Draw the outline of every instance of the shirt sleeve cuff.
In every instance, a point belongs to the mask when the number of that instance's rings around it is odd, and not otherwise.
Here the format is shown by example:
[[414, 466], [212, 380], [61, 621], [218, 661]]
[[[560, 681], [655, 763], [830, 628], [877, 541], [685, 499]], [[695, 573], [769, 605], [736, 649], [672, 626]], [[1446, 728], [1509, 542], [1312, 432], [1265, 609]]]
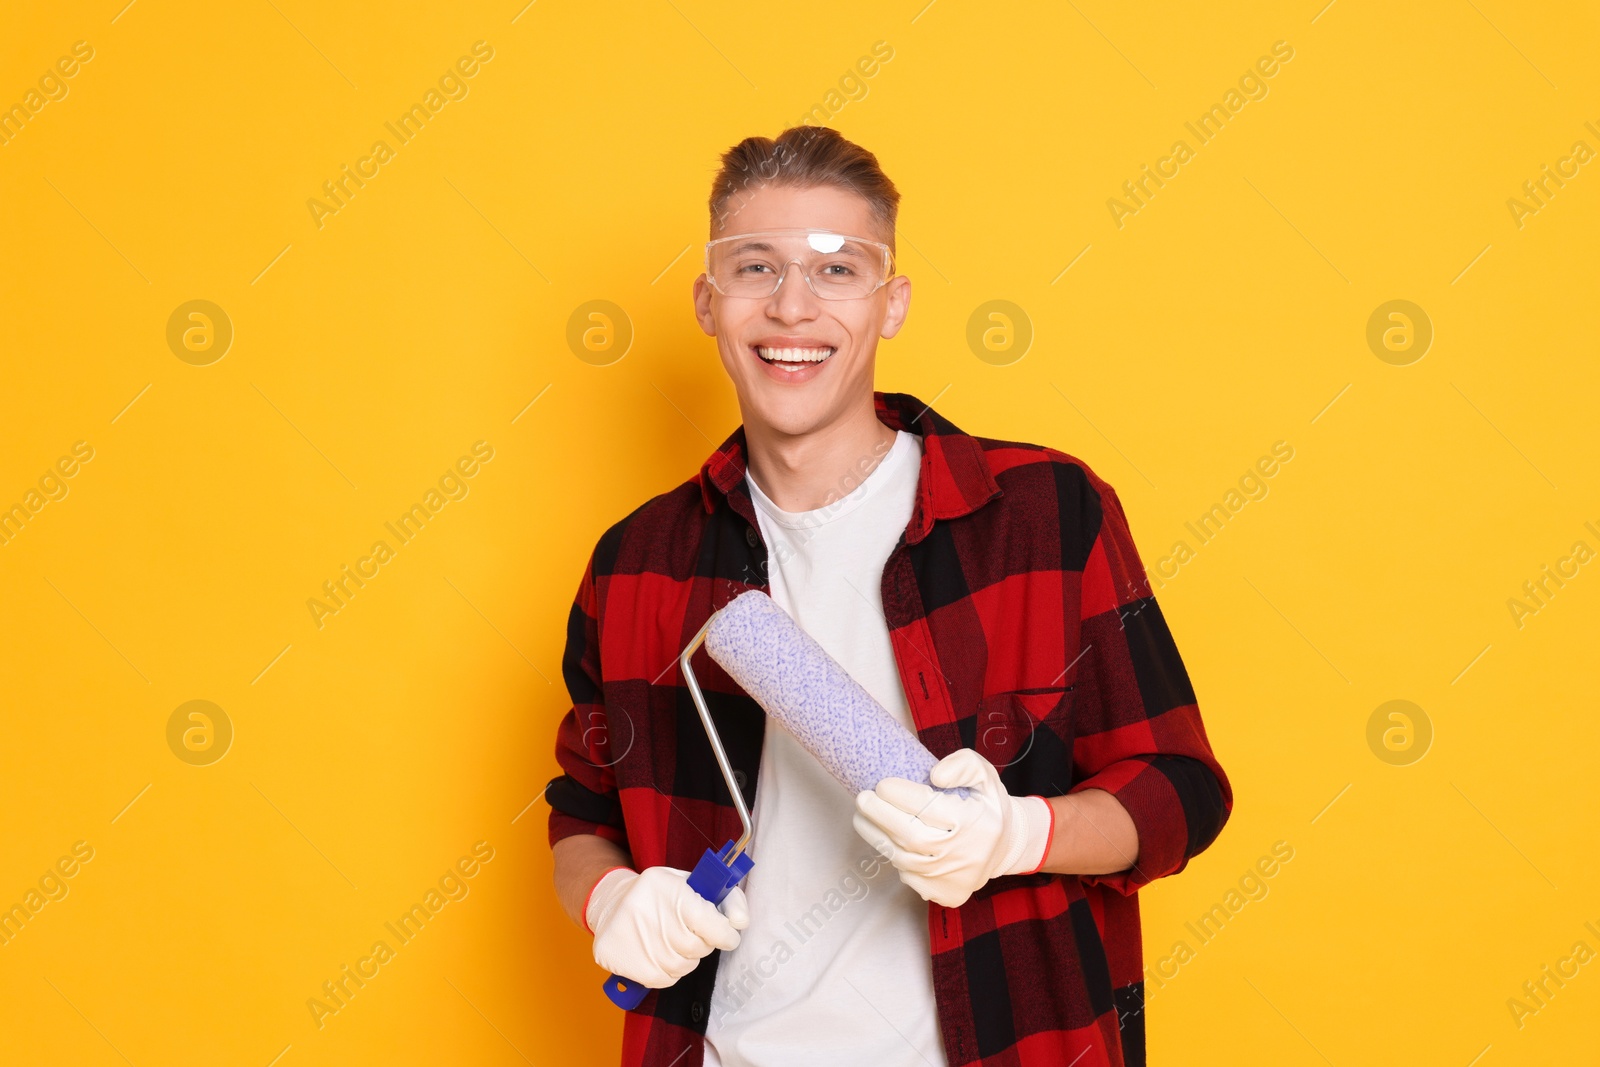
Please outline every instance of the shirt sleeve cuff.
[[1179, 872], [1187, 864], [1189, 828], [1183, 804], [1171, 781], [1155, 762], [1159, 757], [1138, 757], [1116, 762], [1071, 787], [1069, 794], [1096, 787], [1112, 795], [1128, 814], [1135, 828], [1138, 845], [1138, 855], [1127, 869], [1111, 873], [1079, 876], [1085, 885], [1104, 885], [1126, 896], [1158, 878]]

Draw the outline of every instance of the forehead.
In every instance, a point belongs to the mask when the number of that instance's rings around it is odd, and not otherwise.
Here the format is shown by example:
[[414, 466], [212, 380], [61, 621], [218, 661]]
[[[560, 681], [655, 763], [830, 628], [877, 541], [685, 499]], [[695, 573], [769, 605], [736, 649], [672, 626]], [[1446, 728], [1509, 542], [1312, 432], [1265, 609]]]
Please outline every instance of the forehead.
[[733, 234], [716, 245], [721, 255], [730, 256], [752, 253], [779, 252], [785, 256], [807, 249], [830, 255], [841, 255], [867, 259], [876, 258], [879, 254], [877, 247], [832, 232], [822, 233], [792, 230], [773, 232], [752, 232], [748, 234]]
[[713, 220], [712, 238], [777, 229], [822, 229], [886, 241], [865, 197], [851, 191], [831, 186], [789, 187], [767, 185], [740, 191], [730, 198], [723, 218]]

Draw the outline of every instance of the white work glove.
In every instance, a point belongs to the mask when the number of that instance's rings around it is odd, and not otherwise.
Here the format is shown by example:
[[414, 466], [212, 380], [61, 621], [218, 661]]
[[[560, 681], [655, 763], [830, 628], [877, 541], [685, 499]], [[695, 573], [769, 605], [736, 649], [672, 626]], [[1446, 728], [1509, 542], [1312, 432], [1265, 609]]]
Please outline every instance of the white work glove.
[[605, 873], [592, 888], [584, 912], [585, 924], [594, 936], [593, 949], [595, 962], [610, 972], [651, 988], [665, 988], [695, 968], [701, 959], [714, 949], [733, 950], [740, 942], [739, 931], [750, 925], [747, 902], [741, 887], [734, 886], [722, 901], [726, 914], [687, 885], [688, 871], [666, 866], [651, 866], [640, 872], [621, 866]]
[[899, 777], [884, 777], [874, 789], [858, 792], [853, 823], [857, 833], [897, 868], [901, 881], [926, 899], [948, 907], [957, 907], [994, 876], [1035, 872], [1043, 865], [1053, 831], [1053, 810], [1043, 796], [1010, 797], [995, 767], [973, 748], [962, 748], [941, 759], [930, 772], [930, 781], [940, 789], [963, 785], [970, 789], [967, 799]]

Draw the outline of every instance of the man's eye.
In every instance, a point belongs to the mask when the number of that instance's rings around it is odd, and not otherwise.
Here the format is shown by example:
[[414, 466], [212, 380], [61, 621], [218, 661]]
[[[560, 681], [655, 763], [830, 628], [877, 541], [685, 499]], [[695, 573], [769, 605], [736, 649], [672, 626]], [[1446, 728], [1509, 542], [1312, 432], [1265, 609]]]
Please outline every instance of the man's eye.
[[763, 263], [748, 263], [743, 265], [739, 269], [739, 273], [756, 273], [768, 269], [767, 265]]
[[847, 277], [851, 276], [856, 272], [850, 265], [842, 263], [827, 264], [823, 269], [823, 273], [833, 277]]

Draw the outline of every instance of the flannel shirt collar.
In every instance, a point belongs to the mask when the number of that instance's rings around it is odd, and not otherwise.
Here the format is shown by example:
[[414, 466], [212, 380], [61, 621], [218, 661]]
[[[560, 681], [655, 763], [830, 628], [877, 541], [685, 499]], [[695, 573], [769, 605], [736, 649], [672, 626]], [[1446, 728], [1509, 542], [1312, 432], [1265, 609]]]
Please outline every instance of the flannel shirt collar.
[[[917, 433], [922, 437], [923, 453], [915, 506], [906, 533], [907, 544], [917, 543], [928, 533], [934, 519], [951, 519], [971, 513], [1001, 493], [980, 444], [911, 394], [874, 391], [874, 403], [878, 419], [892, 429]], [[742, 424], [704, 461], [698, 476], [706, 512], [714, 512], [719, 494], [725, 497], [737, 488], [743, 498], [749, 495], [743, 486], [747, 457], [745, 430]]]

